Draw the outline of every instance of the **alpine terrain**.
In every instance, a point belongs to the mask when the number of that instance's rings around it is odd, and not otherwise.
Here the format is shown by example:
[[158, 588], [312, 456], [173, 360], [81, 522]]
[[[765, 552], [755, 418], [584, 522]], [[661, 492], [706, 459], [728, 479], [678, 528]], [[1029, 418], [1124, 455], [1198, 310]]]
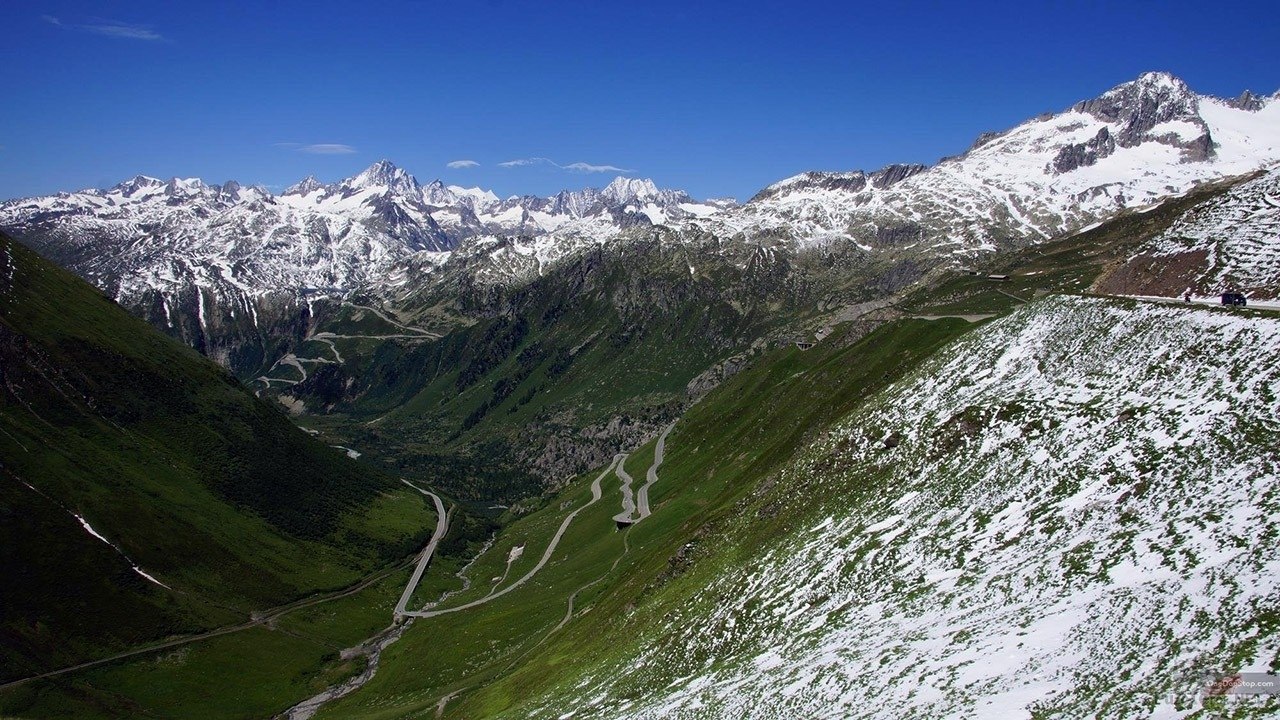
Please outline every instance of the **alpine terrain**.
[[809, 171], [768, 185], [748, 200], [702, 199], [624, 173], [603, 187], [515, 197], [417, 178], [385, 159], [334, 183], [309, 177], [284, 190], [139, 175], [115, 186], [0, 202], [0, 464], [6, 586], [0, 599], [0, 715], [21, 717], [554, 718], [1253, 718], [1280, 712], [1280, 694], [1263, 690], [1280, 675], [1280, 369], [1280, 95], [1198, 95], [1175, 75], [1154, 72], [977, 141], [932, 165], [896, 164], [873, 171]]

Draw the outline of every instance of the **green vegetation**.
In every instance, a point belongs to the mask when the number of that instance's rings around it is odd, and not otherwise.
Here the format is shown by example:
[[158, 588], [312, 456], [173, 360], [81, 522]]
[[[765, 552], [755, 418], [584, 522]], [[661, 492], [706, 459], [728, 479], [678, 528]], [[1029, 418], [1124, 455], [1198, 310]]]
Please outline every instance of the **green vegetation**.
[[[0, 236], [0, 257], [6, 258], [6, 274], [0, 278], [0, 517], [0, 609], [0, 679], [11, 679], [105, 656], [159, 639], [246, 621], [250, 614], [322, 590], [344, 587], [418, 548], [429, 534], [431, 510], [417, 493], [307, 437], [267, 402], [255, 398], [220, 368], [127, 314], [99, 292], [8, 239]], [[77, 514], [114, 545], [108, 545], [85, 531]], [[167, 587], [148, 581], [129, 564], [134, 563]]]
[[[789, 347], [774, 351], [712, 393], [687, 413], [668, 439], [666, 461], [650, 494], [654, 515], [628, 531], [617, 531], [611, 518], [620, 510], [619, 482], [611, 472], [602, 483], [603, 498], [577, 515], [547, 566], [527, 584], [487, 604], [458, 613], [419, 620], [384, 654], [378, 674], [364, 689], [323, 709], [322, 717], [393, 717], [434, 709], [442, 696], [458, 693], [446, 706], [446, 717], [489, 717], [515, 706], [535, 688], [545, 689], [563, 674], [615, 651], [610, 646], [626, 633], [637, 604], [648, 604], [704, 553], [699, 543], [740, 512], [744, 501], [771, 485], [768, 478], [813, 436], [972, 325], [958, 320], [893, 322], [856, 341], [846, 326], [808, 352]], [[514, 521], [467, 572], [474, 582], [468, 593], [451, 596], [442, 607], [454, 606], [489, 593], [492, 578], [502, 576], [511, 545], [525, 544], [524, 554], [511, 568], [507, 582], [522, 575], [521, 568], [532, 567], [566, 514], [590, 501], [589, 486], [597, 471], [581, 476], [535, 511]], [[734, 543], [748, 548], [778, 532], [766, 508], [750, 535]], [[641, 483], [653, 456], [653, 442], [633, 452], [626, 468]], [[566, 615], [568, 597], [575, 592], [573, 621], [553, 632]], [[448, 632], [450, 643], [439, 643], [441, 632]]]

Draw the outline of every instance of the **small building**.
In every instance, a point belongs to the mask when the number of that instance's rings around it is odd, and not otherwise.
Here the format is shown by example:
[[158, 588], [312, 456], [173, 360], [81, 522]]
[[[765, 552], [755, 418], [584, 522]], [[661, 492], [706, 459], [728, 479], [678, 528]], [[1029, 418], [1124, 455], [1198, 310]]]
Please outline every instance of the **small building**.
[[1236, 292], [1227, 292], [1222, 294], [1221, 301], [1224, 306], [1238, 306], [1243, 307], [1247, 306], [1247, 299], [1242, 293]]
[[798, 349], [802, 351], [808, 350], [813, 347], [815, 343], [810, 341], [796, 341], [795, 344]]
[[1000, 282], [1006, 282], [1010, 280], [1010, 276], [1003, 274], [990, 274], [986, 277], [990, 280]]

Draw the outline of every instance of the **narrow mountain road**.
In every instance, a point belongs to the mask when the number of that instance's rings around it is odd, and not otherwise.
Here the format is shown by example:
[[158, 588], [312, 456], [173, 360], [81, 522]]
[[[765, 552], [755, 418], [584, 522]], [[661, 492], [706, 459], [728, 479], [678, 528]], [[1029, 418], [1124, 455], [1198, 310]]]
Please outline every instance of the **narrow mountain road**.
[[311, 339], [328, 345], [334, 356], [334, 362], [341, 364], [346, 363], [337, 348], [334, 342], [330, 339], [317, 336], [312, 336]]
[[383, 312], [373, 307], [351, 303], [346, 303], [348, 306], [371, 312], [384, 321], [403, 330], [414, 332], [426, 337], [437, 338], [442, 336], [438, 333], [415, 327], [406, 325], [390, 318]]
[[[604, 478], [619, 462], [623, 455], [615, 455], [613, 462], [591, 483], [592, 499], [566, 516], [536, 565], [518, 580], [496, 592], [478, 600], [454, 607], [437, 610], [419, 611], [401, 611], [398, 606], [399, 614], [412, 617], [428, 618], [469, 609], [488, 603], [516, 589], [531, 579], [548, 563], [560, 541], [575, 517], [582, 511], [601, 499], [602, 495], [600, 484]], [[420, 573], [416, 573], [405, 593], [407, 597], [415, 586]]]
[[422, 489], [402, 478], [401, 482], [434, 500], [438, 517], [437, 526], [429, 542], [420, 555], [413, 573], [393, 612], [393, 616], [398, 619], [406, 615], [405, 607], [410, 599], [432, 557], [437, 546], [448, 530], [449, 524], [448, 515], [439, 496], [434, 493]]
[[634, 522], [638, 522], [646, 518], [651, 514], [649, 504], [649, 489], [658, 479], [657, 471], [663, 462], [666, 438], [676, 424], [674, 422], [665, 428], [659, 437], [655, 446], [654, 461], [648, 469], [646, 476], [646, 482], [639, 490], [637, 494], [637, 515]]
[[616, 466], [616, 474], [621, 482], [622, 504], [622, 511], [613, 518], [616, 522], [633, 522], [636, 508], [632, 486], [633, 479], [625, 469], [625, 462], [628, 456], [627, 454], [620, 454], [620, 460]]
[[302, 376], [301, 380], [291, 380], [261, 376], [255, 379], [270, 387], [271, 382], [278, 382], [294, 385], [307, 379], [307, 373], [301, 362], [344, 364], [344, 359], [333, 341], [337, 339], [361, 339], [384, 340], [395, 339], [418, 340], [432, 340], [441, 338], [443, 334], [403, 324], [391, 318], [381, 311], [373, 307], [351, 303], [344, 303], [347, 306], [371, 312], [385, 322], [407, 332], [403, 334], [365, 335], [338, 334], [329, 332], [319, 332], [304, 338], [304, 341], [314, 341], [327, 344], [334, 356], [333, 360], [321, 358], [300, 358], [291, 353], [276, 361], [267, 373], [274, 372], [279, 365], [288, 365], [297, 369]]

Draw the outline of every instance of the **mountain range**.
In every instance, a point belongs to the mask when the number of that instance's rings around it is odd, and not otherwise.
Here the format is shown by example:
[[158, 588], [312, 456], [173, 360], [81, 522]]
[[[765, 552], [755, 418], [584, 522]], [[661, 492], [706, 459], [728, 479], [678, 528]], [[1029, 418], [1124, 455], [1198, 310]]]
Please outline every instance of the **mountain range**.
[[[353, 177], [326, 185], [310, 176], [279, 194], [233, 182], [213, 187], [197, 179], [133, 178], [111, 188], [13, 200], [0, 204], [0, 227], [98, 285], [127, 307], [228, 364], [224, 333], [209, 328], [215, 314], [230, 326], [236, 318], [295, 316], [302, 298], [335, 297], [361, 290], [389, 296], [407, 286], [419, 291], [455, 271], [482, 283], [519, 283], [535, 277], [551, 264], [596, 247], [651, 236], [658, 227], [671, 242], [696, 243], [713, 236], [721, 244], [781, 246], [787, 251], [837, 243], [860, 252], [936, 263], [975, 257], [1085, 228], [1127, 209], [1146, 207], [1212, 180], [1240, 175], [1280, 161], [1280, 101], [1246, 92], [1230, 100], [1195, 94], [1183, 81], [1166, 73], [1148, 73], [1058, 113], [1039, 116], [1005, 131], [985, 133], [966, 151], [932, 165], [893, 165], [874, 172], [808, 172], [777, 182], [742, 204], [727, 200], [696, 201], [682, 191], [661, 189], [648, 180], [619, 177], [604, 188], [502, 199], [485, 190], [420, 182], [388, 161], [379, 161]], [[180, 332], [175, 314], [190, 317], [192, 328]]]
[[[745, 202], [699, 199], [636, 177], [543, 198], [422, 182], [387, 160], [328, 185], [310, 176], [284, 190], [139, 176], [113, 187], [0, 203], [0, 258], [0, 566], [0, 715], [20, 717], [556, 718], [927, 717], [1268, 717], [1280, 710], [1278, 697], [1228, 698], [1242, 674], [1280, 671], [1275, 505], [1280, 489], [1280, 334], [1280, 96], [1204, 97], [1168, 73], [1148, 73], [1093, 98], [977, 139], [966, 151], [932, 165], [892, 165], [873, 172], [806, 172], [770, 185]], [[1247, 294], [1249, 307], [1222, 307], [1225, 289]]]

